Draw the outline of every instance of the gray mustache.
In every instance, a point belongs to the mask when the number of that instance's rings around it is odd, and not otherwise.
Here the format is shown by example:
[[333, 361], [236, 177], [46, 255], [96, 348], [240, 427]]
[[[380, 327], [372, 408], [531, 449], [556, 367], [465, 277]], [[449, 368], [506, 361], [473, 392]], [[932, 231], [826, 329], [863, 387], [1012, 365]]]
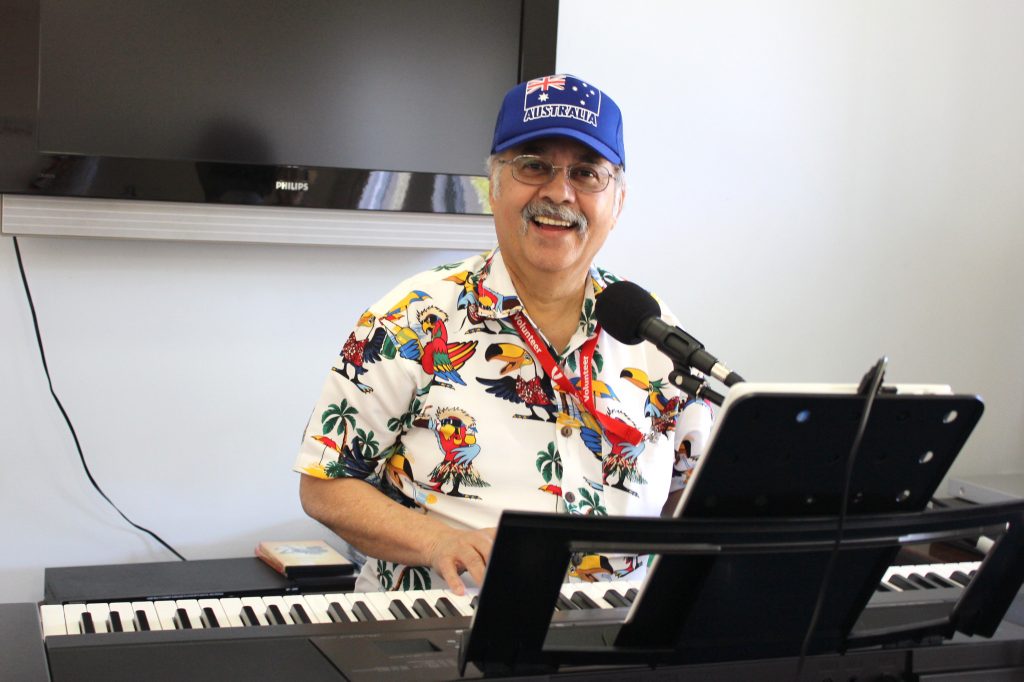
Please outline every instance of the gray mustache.
[[522, 215], [524, 222], [529, 221], [541, 216], [571, 222], [580, 232], [585, 232], [589, 225], [586, 217], [580, 210], [564, 205], [558, 205], [540, 200], [528, 203], [522, 210]]

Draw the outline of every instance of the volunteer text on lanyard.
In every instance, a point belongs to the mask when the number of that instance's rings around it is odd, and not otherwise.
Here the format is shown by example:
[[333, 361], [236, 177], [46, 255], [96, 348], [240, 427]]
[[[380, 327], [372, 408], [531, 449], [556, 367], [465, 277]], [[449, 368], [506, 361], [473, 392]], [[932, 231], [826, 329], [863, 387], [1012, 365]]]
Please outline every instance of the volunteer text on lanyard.
[[625, 441], [637, 446], [643, 438], [643, 434], [631, 425], [598, 411], [593, 393], [593, 372], [592, 363], [600, 329], [599, 325], [595, 329], [595, 335], [586, 341], [580, 351], [580, 385], [578, 389], [571, 383], [539, 336], [535, 328], [522, 312], [516, 312], [511, 318], [519, 334], [549, 377], [558, 384], [562, 391], [577, 398], [582, 408], [586, 410], [598, 420], [613, 445]]

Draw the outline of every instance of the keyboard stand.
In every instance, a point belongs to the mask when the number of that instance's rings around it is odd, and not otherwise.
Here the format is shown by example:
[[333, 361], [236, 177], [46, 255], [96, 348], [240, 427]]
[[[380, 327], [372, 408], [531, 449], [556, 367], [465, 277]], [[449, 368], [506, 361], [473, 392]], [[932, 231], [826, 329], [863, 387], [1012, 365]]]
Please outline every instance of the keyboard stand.
[[[663, 665], [778, 658], [798, 655], [813, 611], [825, 564], [835, 545], [835, 518], [710, 519], [704, 518], [652, 519], [592, 517], [506, 512], [502, 517], [471, 630], [463, 632], [459, 665], [463, 675], [470, 662], [487, 676], [552, 672], [569, 665]], [[837, 560], [809, 648], [809, 654], [840, 653], [867, 646], [945, 639], [959, 633], [992, 637], [1024, 581], [1024, 502], [979, 507], [892, 515], [848, 516]], [[925, 612], [923, 620], [908, 619], [905, 612], [888, 620], [857, 622], [881, 578], [902, 545], [941, 541], [997, 526], [1006, 528], [951, 612], [943, 616]], [[625, 624], [548, 628], [570, 557], [574, 552], [661, 554], [661, 569], [652, 573]], [[893, 673], [905, 673], [903, 658], [892, 658]]]

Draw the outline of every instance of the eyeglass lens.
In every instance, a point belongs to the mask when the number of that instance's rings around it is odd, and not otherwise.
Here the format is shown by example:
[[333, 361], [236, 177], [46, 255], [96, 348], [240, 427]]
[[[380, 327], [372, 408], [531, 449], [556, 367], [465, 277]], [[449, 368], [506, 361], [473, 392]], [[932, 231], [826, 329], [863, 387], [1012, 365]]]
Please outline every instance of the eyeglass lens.
[[[541, 185], [549, 182], [557, 170], [563, 169], [539, 157], [530, 155], [515, 157], [512, 162], [513, 176], [518, 180], [527, 184]], [[598, 192], [607, 187], [610, 177], [610, 173], [606, 168], [590, 163], [577, 163], [566, 167], [569, 182], [575, 189], [585, 192]]]

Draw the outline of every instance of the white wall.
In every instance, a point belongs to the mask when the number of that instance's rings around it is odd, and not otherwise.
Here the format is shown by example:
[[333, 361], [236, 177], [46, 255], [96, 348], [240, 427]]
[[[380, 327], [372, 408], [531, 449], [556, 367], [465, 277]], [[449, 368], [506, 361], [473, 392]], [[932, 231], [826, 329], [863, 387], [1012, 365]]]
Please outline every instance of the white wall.
[[[1014, 262], [1024, 250], [1024, 84], [1024, 4], [1017, 2], [637, 2], [561, 1], [559, 68], [590, 78], [617, 98], [626, 116], [630, 190], [625, 215], [605, 251], [604, 264], [658, 291], [708, 347], [752, 379], [855, 381], [880, 354], [891, 355], [891, 380], [945, 382], [984, 395], [989, 408], [956, 471], [992, 473], [1023, 470], [1024, 312], [1016, 300], [1024, 279]], [[290, 461], [328, 365], [361, 309], [402, 276], [462, 255], [436, 251], [144, 242], [31, 237], [20, 240], [56, 387], [76, 426], [94, 475], [130, 517], [156, 531], [191, 559], [247, 555], [258, 539], [324, 536], [300, 511]], [[0, 237], [0, 518], [0, 602], [41, 599], [42, 567], [172, 559], [158, 545], [124, 524], [87, 485], [65, 427], [46, 389], [9, 237]]]

